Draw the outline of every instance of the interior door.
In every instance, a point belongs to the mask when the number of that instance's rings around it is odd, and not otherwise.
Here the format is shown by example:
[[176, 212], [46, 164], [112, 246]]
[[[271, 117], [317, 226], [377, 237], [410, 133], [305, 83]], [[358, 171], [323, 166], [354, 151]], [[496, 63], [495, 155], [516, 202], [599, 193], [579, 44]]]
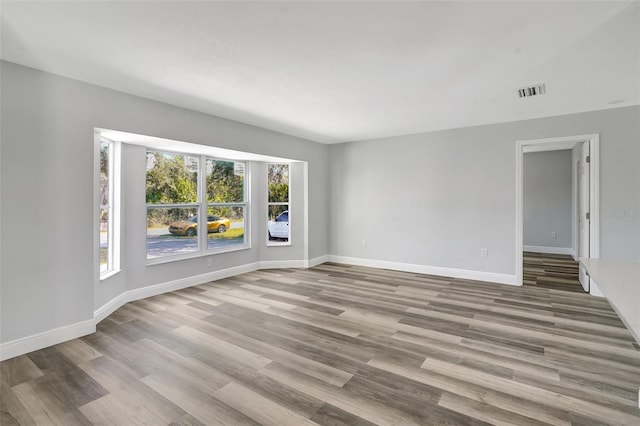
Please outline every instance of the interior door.
[[[578, 183], [579, 187], [579, 257], [584, 258], [590, 257], [590, 175], [589, 142], [583, 142], [582, 147], [580, 166], [580, 178]], [[590, 289], [589, 278], [585, 269], [580, 263], [579, 280], [583, 288], [587, 293]]]

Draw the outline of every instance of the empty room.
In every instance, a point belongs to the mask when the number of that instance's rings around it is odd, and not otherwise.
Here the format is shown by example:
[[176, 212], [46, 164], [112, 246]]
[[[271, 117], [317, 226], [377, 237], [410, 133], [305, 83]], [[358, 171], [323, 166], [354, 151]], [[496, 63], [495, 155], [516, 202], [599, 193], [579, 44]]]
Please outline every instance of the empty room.
[[640, 425], [640, 2], [626, 1], [0, 1], [0, 425]]

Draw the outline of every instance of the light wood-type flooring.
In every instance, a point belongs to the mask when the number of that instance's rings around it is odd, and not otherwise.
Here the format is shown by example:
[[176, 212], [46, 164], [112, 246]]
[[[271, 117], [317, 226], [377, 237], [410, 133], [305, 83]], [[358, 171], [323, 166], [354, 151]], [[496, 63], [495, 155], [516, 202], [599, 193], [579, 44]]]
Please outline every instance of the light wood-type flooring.
[[640, 425], [637, 396], [640, 383], [640, 350], [604, 298], [532, 286], [519, 287], [327, 263], [310, 269], [287, 269], [259, 271], [129, 303], [99, 324], [97, 333], [1, 362], [1, 424], [200, 425], [456, 425], [480, 424], [552, 425]]
[[529, 252], [523, 252], [523, 284], [526, 286], [537, 286], [537, 287], [583, 293], [585, 293], [579, 281], [579, 265], [570, 255], [548, 254]]

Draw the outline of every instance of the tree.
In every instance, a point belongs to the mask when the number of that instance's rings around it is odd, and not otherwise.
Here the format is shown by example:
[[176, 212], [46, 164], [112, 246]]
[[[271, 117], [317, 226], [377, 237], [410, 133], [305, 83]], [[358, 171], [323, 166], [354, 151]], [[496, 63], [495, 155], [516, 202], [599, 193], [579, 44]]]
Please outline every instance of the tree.
[[100, 147], [100, 186], [101, 190], [100, 197], [100, 206], [107, 205], [109, 201], [108, 199], [109, 173], [109, 163], [108, 165], [109, 157], [109, 147], [108, 143], [101, 142]]
[[[207, 202], [212, 203], [235, 203], [244, 202], [244, 176], [235, 174], [235, 162], [229, 161], [207, 159], [207, 173], [206, 186]], [[216, 206], [209, 208], [209, 213], [219, 216], [226, 217], [232, 220], [242, 218], [243, 212], [242, 208], [227, 206]]]
[[[148, 152], [146, 180], [146, 202], [152, 204], [176, 204], [197, 202], [197, 172], [190, 171], [186, 168], [184, 156], [173, 154], [157, 152]], [[188, 219], [193, 212], [192, 208], [176, 208], [172, 209], [148, 209], [148, 226], [164, 226], [175, 220]]]
[[153, 166], [146, 172], [146, 203], [162, 203], [167, 204], [188, 203], [197, 202], [197, 173], [188, 171], [185, 165], [184, 156], [178, 155], [154, 152], [151, 152], [146, 155], [153, 155]]
[[244, 202], [244, 176], [235, 175], [234, 162], [230, 161], [211, 160], [207, 160], [209, 169], [209, 163], [211, 166], [211, 171], [207, 177], [207, 201], [215, 203]]
[[269, 164], [268, 169], [268, 177], [269, 193], [268, 200], [270, 203], [281, 202], [288, 202], [289, 188], [289, 164]]

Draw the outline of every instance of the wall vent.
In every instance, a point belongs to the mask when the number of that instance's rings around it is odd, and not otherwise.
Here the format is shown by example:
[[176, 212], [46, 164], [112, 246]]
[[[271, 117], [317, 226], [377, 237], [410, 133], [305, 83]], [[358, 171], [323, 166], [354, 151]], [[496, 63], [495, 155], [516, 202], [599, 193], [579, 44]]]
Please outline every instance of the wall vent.
[[521, 98], [525, 97], [529, 97], [538, 95], [545, 94], [545, 84], [540, 84], [526, 87], [518, 89], [518, 96]]

